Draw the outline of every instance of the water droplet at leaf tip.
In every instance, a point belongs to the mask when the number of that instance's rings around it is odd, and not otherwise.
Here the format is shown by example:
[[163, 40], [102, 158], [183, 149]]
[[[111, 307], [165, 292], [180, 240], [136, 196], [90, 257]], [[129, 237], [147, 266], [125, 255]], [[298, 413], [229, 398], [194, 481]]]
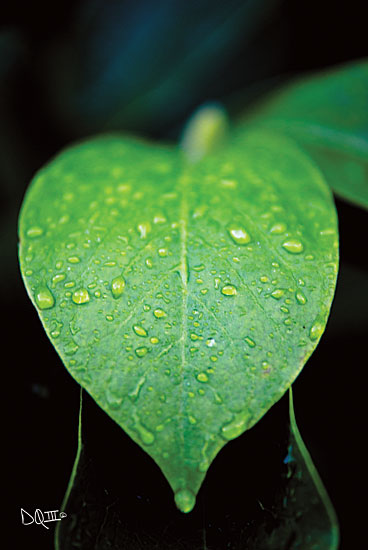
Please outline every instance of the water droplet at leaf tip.
[[184, 513], [188, 513], [192, 511], [195, 505], [196, 498], [193, 492], [188, 489], [179, 489], [175, 494], [175, 502], [177, 507], [180, 511]]

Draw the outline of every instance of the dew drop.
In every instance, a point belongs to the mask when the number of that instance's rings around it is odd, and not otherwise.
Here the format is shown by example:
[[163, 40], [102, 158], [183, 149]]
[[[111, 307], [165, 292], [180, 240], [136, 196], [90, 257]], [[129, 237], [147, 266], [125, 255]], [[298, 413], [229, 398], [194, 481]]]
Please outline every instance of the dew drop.
[[147, 336], [147, 332], [144, 328], [140, 326], [134, 325], [133, 328], [134, 331], [138, 336], [145, 337]]
[[160, 308], [156, 308], [153, 313], [156, 318], [162, 318], [166, 316], [166, 312]]
[[134, 428], [138, 433], [141, 440], [143, 444], [148, 445], [152, 445], [155, 440], [155, 436], [146, 428], [140, 423], [137, 421], [134, 426]]
[[240, 227], [234, 227], [229, 230], [229, 232], [231, 237], [234, 242], [239, 245], [243, 245], [248, 243], [252, 240], [250, 236], [244, 228]]
[[244, 339], [247, 344], [251, 347], [252, 347], [252, 348], [256, 346], [256, 345], [255, 341], [251, 338], [249, 337], [245, 337]]
[[137, 228], [140, 234], [141, 239], [142, 238], [146, 238], [147, 234], [150, 232], [151, 228], [151, 227], [150, 223], [146, 222], [145, 222], [138, 225]]
[[221, 434], [225, 439], [230, 440], [236, 438], [244, 432], [248, 423], [249, 419], [248, 417], [246, 418], [238, 418], [225, 425], [221, 428]]
[[196, 499], [194, 493], [188, 489], [182, 488], [175, 493], [175, 502], [178, 509], [184, 513], [189, 513], [194, 507]]
[[31, 238], [35, 238], [41, 236], [43, 233], [43, 229], [37, 226], [35, 226], [27, 230], [27, 236]]
[[280, 289], [275, 289], [271, 294], [271, 295], [274, 299], [279, 300], [284, 294], [284, 290]]
[[159, 248], [158, 251], [158, 255], [161, 257], [166, 257], [168, 254], [168, 250], [165, 248]]
[[125, 286], [125, 279], [121, 276], [117, 276], [119, 277], [114, 278], [111, 283], [111, 291], [114, 298], [116, 299], [120, 297], [123, 294]]
[[83, 288], [81, 288], [77, 290], [72, 294], [72, 300], [75, 304], [80, 305], [87, 303], [90, 299], [90, 297], [87, 289]]
[[198, 381], [199, 381], [204, 383], [208, 381], [208, 376], [204, 373], [199, 373], [196, 377]]
[[152, 337], [151, 336], [150, 341], [152, 344], [156, 344], [159, 343], [159, 339], [156, 337]]
[[135, 351], [136, 355], [140, 358], [144, 357], [147, 353], [148, 352], [148, 348], [144, 346], [142, 347], [136, 348]]
[[295, 296], [298, 303], [302, 305], [306, 304], [307, 300], [307, 299], [304, 294], [304, 293], [300, 291], [296, 291]]
[[80, 262], [80, 258], [76, 256], [73, 256], [68, 258], [68, 262], [72, 264], [76, 264]]
[[313, 325], [312, 326], [309, 333], [309, 336], [312, 341], [315, 341], [320, 338], [325, 328], [323, 323], [317, 318]]
[[65, 274], [61, 273], [56, 275], [52, 278], [52, 282], [55, 284], [64, 280], [66, 276]]
[[214, 338], [211, 338], [206, 341], [206, 345], [209, 347], [214, 347], [216, 344], [216, 342]]
[[221, 289], [221, 293], [226, 296], [234, 296], [237, 294], [237, 290], [235, 286], [231, 285], [226, 285]]
[[147, 258], [145, 261], [145, 263], [147, 267], [147, 268], [152, 269], [153, 267], [153, 263], [151, 258]]
[[285, 223], [280, 222], [278, 223], [273, 224], [269, 231], [271, 234], [275, 235], [279, 235], [285, 233], [287, 228], [286, 227]]
[[37, 290], [35, 295], [35, 299], [36, 303], [39, 308], [39, 309], [43, 310], [52, 308], [55, 304], [55, 300], [53, 295], [47, 286], [40, 286]]
[[294, 254], [298, 254], [302, 252], [303, 252], [304, 248], [302, 243], [299, 240], [295, 239], [289, 239], [285, 241], [284, 241], [282, 245], [282, 247], [290, 253]]

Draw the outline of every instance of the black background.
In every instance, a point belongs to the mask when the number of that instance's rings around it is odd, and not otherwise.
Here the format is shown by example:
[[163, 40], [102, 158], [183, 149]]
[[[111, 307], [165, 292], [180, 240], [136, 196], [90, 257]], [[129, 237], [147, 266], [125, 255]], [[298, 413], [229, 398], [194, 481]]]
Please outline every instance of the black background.
[[[71, 67], [70, 51], [78, 51], [75, 35], [76, 17], [82, 3], [69, 1], [50, 3], [47, 8], [39, 1], [24, 3], [16, 1], [5, 4], [1, 14], [0, 86], [1, 265], [2, 340], [4, 451], [10, 460], [3, 474], [9, 494], [5, 501], [14, 527], [3, 526], [13, 540], [11, 548], [25, 547], [52, 548], [52, 535], [39, 526], [21, 526], [19, 508], [48, 510], [60, 507], [73, 462], [76, 446], [79, 389], [65, 369], [42, 329], [36, 313], [27, 296], [19, 274], [17, 259], [17, 216], [26, 187], [34, 172], [62, 148], [74, 140], [104, 130], [105, 122], [85, 118], [72, 125], [73, 114], [60, 96], [60, 84], [54, 73], [60, 70], [63, 82], [77, 79], [75, 67]], [[299, 426], [338, 513], [342, 535], [342, 550], [364, 547], [366, 459], [364, 443], [366, 433], [365, 384], [368, 363], [366, 351], [368, 290], [366, 240], [367, 212], [336, 199], [341, 235], [341, 267], [337, 290], [328, 326], [320, 344], [294, 385], [296, 413]], [[176, 95], [171, 98], [174, 105], [169, 119], [158, 111], [147, 122], [130, 117], [119, 123], [121, 128], [156, 139], [176, 139], [184, 122], [195, 107], [207, 100], [222, 100], [234, 117], [263, 91], [293, 76], [367, 56], [366, 19], [363, 2], [338, 3], [330, 1], [295, 2], [290, 0], [279, 3], [258, 31], [253, 42], [243, 40], [240, 34], [226, 60], [221, 61], [209, 80], [192, 87], [190, 99], [184, 106]], [[109, 452], [109, 419], [95, 411], [95, 436], [100, 442], [101, 455]], [[183, 25], [189, 34], [196, 23], [194, 2], [183, 3]], [[234, 441], [226, 449], [226, 453], [237, 453]], [[154, 10], [153, 2], [139, 2], [149, 10]], [[162, 474], [148, 465], [149, 476]], [[104, 9], [108, 9], [118, 2], [105, 2]], [[127, 14], [134, 4], [124, 2]], [[227, 476], [219, 465], [216, 475]], [[209, 10], [218, 3], [204, 2]], [[142, 22], [137, 16], [135, 22], [138, 31]], [[92, 8], [100, 2], [83, 2]]]

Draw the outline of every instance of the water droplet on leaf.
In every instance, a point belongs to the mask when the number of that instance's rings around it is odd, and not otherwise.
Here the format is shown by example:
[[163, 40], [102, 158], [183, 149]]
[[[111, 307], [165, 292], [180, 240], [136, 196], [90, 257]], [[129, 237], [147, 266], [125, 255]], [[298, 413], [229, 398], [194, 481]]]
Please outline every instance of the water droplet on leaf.
[[286, 228], [287, 229], [285, 224], [281, 222], [273, 224], [269, 231], [270, 231], [271, 234], [276, 235], [282, 234], [286, 232]]
[[147, 332], [144, 328], [140, 326], [134, 325], [133, 328], [134, 331], [138, 336], [145, 337], [147, 336]]
[[179, 490], [175, 494], [175, 502], [178, 509], [184, 513], [189, 513], [194, 507], [196, 499], [192, 491], [184, 488]]
[[117, 276], [119, 277], [114, 278], [111, 283], [111, 291], [114, 298], [116, 299], [120, 297], [123, 294], [125, 286], [125, 279], [121, 276]]
[[27, 236], [31, 238], [35, 238], [41, 236], [43, 233], [43, 229], [37, 226], [30, 228], [27, 232]]
[[148, 348], [144, 346], [142, 347], [140, 347], [135, 350], [136, 355], [140, 358], [144, 357], [147, 353], [148, 352]]
[[75, 304], [80, 305], [89, 302], [90, 298], [89, 294], [87, 289], [83, 288], [80, 288], [74, 292], [72, 296], [72, 300]]
[[282, 247], [290, 253], [294, 254], [298, 254], [302, 252], [303, 252], [304, 248], [302, 243], [299, 240], [291, 238], [283, 242]]
[[237, 294], [237, 290], [235, 286], [231, 285], [226, 285], [221, 289], [221, 293], [226, 296], [234, 296]]
[[297, 300], [299, 304], [303, 305], [306, 304], [307, 300], [307, 299], [304, 294], [304, 293], [300, 291], [296, 291], [295, 295]]
[[166, 312], [163, 310], [159, 308], [158, 308], [156, 309], [155, 309], [153, 313], [156, 318], [162, 318], [166, 316]]
[[40, 286], [37, 290], [35, 295], [35, 299], [36, 303], [39, 308], [39, 309], [43, 310], [52, 308], [55, 304], [55, 300], [53, 295], [46, 285], [44, 286]]
[[230, 234], [231, 237], [234, 242], [239, 245], [243, 245], [248, 243], [252, 240], [250, 236], [244, 228], [240, 227], [234, 227], [229, 230]]
[[230, 440], [236, 438], [244, 432], [246, 428], [249, 418], [238, 418], [222, 426], [221, 433], [225, 439]]

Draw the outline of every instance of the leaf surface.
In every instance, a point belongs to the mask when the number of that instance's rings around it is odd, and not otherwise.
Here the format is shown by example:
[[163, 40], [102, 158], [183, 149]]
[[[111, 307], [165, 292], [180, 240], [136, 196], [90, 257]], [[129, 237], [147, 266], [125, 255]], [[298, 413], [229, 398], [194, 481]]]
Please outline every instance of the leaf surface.
[[324, 174], [328, 183], [337, 194], [346, 199], [368, 209], [368, 62], [364, 60], [346, 65], [315, 76], [303, 78], [286, 86], [269, 97], [252, 114], [253, 120], [279, 130], [296, 140], [316, 162]]
[[330, 193], [320, 172], [292, 142], [273, 133], [241, 131], [234, 135], [225, 149], [192, 165], [175, 149], [113, 136], [101, 137], [67, 149], [37, 174], [26, 195], [20, 218], [20, 264], [26, 287], [51, 340], [70, 373], [98, 403], [159, 465], [174, 491], [177, 505], [184, 512], [190, 511], [209, 465], [223, 445], [254, 425], [290, 386], [317, 344], [325, 328], [335, 286], [338, 258], [336, 215]]

